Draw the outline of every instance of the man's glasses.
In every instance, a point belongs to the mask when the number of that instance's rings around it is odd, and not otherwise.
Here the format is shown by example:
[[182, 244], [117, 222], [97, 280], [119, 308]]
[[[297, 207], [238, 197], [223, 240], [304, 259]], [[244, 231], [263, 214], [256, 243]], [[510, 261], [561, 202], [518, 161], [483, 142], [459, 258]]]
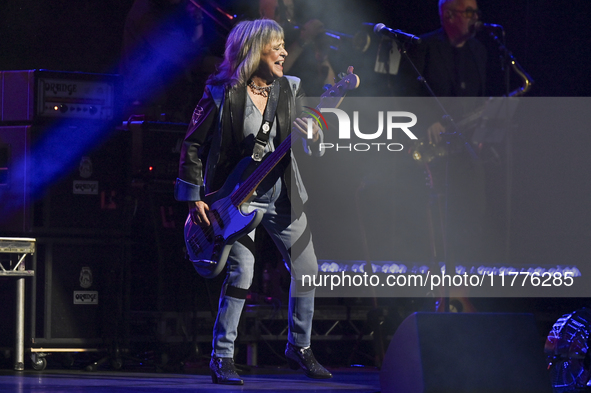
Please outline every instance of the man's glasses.
[[468, 8], [464, 10], [460, 10], [450, 9], [450, 11], [460, 13], [464, 15], [467, 19], [471, 19], [475, 17], [477, 15], [480, 19], [482, 15], [482, 11], [477, 9]]

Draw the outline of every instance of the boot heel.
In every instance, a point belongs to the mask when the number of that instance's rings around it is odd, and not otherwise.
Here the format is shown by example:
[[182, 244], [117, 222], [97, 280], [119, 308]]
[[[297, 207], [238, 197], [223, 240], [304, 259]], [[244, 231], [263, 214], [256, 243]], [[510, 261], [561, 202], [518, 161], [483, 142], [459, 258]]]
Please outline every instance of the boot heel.
[[332, 378], [332, 374], [327, 370], [316, 360], [310, 347], [299, 348], [288, 343], [286, 347], [285, 354], [289, 367], [294, 370], [301, 368], [307, 377], [321, 379], [325, 379]]
[[220, 358], [212, 357], [211, 361], [209, 366], [211, 371], [212, 383], [215, 384], [239, 385], [243, 385], [243, 381], [238, 375], [232, 358]]
[[290, 368], [290, 369], [294, 370], [298, 370], [300, 368], [299, 364], [295, 361], [289, 358], [287, 358], [288, 364]]

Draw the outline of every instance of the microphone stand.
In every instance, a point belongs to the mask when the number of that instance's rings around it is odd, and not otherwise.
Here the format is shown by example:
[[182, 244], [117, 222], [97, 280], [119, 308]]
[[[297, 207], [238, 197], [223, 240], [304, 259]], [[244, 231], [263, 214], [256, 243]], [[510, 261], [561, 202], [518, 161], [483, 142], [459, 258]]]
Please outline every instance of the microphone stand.
[[[501, 26], [502, 35], [502, 39], [492, 31], [488, 31], [489, 36], [499, 47], [499, 49], [502, 53], [502, 61], [501, 68], [505, 73], [505, 97], [517, 97], [525, 94], [531, 87], [533, 80], [529, 74], [524, 70], [506, 46], [505, 37], [505, 32]], [[505, 122], [504, 126], [507, 131], [505, 150], [506, 158], [505, 189], [505, 216], [505, 244], [504, 257], [507, 262], [510, 258], [511, 219], [511, 212], [512, 206], [511, 199], [512, 183], [513, 175], [512, 168], [513, 163], [512, 134], [509, 122], [509, 116], [505, 116]], [[524, 79], [525, 83], [523, 87], [514, 91], [510, 91], [510, 69], [509, 65]]]
[[[435, 94], [410, 57], [407, 52], [407, 48], [405, 43], [393, 38], [397, 45], [399, 50], [403, 56], [411, 66], [416, 74], [418, 79], [426, 88], [430, 95], [435, 101], [443, 114], [442, 119], [449, 125], [445, 128], [451, 127], [454, 132], [442, 134], [446, 137], [454, 137], [460, 140], [468, 153], [473, 160], [477, 161], [479, 158], [468, 140], [459, 129], [439, 98]], [[440, 273], [446, 273], [449, 263], [448, 246], [448, 211], [449, 191], [450, 187], [449, 182], [449, 165], [451, 149], [449, 140], [446, 145], [448, 150], [445, 160], [444, 195], [444, 206], [442, 232], [443, 256], [443, 261], [444, 271]], [[450, 297], [448, 288], [444, 286], [443, 291], [443, 298], [445, 299], [444, 312], [450, 312], [449, 303]], [[435, 250], [435, 244], [432, 249]], [[455, 273], [452, 270], [451, 274]]]

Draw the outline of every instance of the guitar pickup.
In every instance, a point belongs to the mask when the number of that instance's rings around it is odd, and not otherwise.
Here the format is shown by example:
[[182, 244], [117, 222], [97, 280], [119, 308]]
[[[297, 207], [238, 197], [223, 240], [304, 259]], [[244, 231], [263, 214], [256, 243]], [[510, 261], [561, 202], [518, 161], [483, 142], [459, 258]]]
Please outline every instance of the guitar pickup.
[[215, 234], [213, 227], [213, 225], [211, 225], [199, 224], [201, 231], [205, 237], [209, 242], [213, 242]]
[[212, 213], [215, 220], [220, 228], [224, 228], [225, 225], [223, 220], [221, 216], [217, 210], [214, 210], [210, 213]]
[[213, 254], [213, 259], [217, 260], [219, 257], [225, 242], [225, 238], [221, 235], [217, 235], [214, 242], [212, 256]]

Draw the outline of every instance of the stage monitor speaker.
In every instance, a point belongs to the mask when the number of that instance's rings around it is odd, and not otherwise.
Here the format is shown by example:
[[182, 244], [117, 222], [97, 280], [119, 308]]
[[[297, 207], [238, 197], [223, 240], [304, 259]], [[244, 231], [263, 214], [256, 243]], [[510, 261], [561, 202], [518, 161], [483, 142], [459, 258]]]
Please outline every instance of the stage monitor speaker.
[[532, 314], [489, 313], [414, 313], [404, 320], [394, 335], [384, 358], [380, 375], [382, 393], [524, 393], [550, 393], [552, 389], [544, 360], [543, 345]]

